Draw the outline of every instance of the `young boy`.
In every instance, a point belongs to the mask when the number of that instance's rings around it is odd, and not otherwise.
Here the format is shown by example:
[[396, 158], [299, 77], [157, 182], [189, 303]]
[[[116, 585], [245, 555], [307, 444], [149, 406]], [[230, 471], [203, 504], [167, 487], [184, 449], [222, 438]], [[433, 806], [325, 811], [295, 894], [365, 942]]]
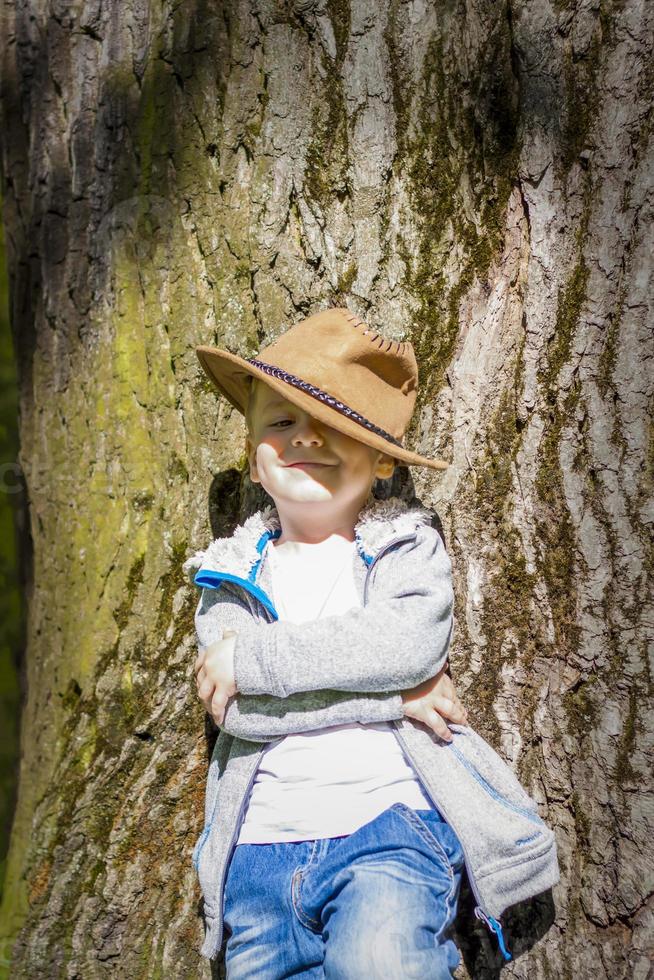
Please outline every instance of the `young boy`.
[[464, 723], [465, 715], [444, 674], [452, 626], [451, 565], [428, 512], [397, 500], [375, 501], [370, 492], [375, 478], [390, 478], [396, 461], [442, 469], [446, 464], [406, 450], [400, 443], [416, 404], [417, 366], [411, 345], [379, 337], [346, 309], [329, 309], [300, 322], [250, 360], [215, 348], [198, 347], [199, 360], [218, 389], [247, 417], [250, 479], [260, 482], [274, 501], [185, 565], [203, 591], [195, 618], [200, 649], [196, 665], [198, 694], [220, 727], [207, 782], [204, 829], [193, 852], [204, 898], [207, 929], [202, 954], [217, 957], [225, 932], [227, 978], [331, 977], [336, 978], [451, 977], [460, 957], [450, 937], [464, 863], [477, 903], [476, 912], [496, 934], [507, 959], [498, 917], [507, 906], [548, 888], [559, 879], [554, 840], [532, 801], [497, 754]]

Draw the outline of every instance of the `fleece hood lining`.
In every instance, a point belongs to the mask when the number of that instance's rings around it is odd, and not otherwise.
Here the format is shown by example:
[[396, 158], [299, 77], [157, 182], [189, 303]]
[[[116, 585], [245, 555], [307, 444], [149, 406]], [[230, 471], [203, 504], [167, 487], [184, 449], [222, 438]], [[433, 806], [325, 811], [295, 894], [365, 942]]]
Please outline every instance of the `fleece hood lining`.
[[[267, 505], [250, 516], [242, 524], [238, 525], [230, 537], [214, 539], [205, 550], [196, 552], [183, 563], [183, 570], [193, 583], [199, 569], [227, 573], [247, 578], [256, 562], [260, 560], [261, 554], [257, 546], [265, 532], [273, 532], [282, 528], [275, 505]], [[372, 557], [393, 538], [414, 532], [420, 524], [431, 524], [433, 513], [425, 508], [409, 505], [398, 497], [392, 497], [387, 500], [378, 500], [370, 496], [361, 511], [355, 527], [355, 535], [365, 553]]]

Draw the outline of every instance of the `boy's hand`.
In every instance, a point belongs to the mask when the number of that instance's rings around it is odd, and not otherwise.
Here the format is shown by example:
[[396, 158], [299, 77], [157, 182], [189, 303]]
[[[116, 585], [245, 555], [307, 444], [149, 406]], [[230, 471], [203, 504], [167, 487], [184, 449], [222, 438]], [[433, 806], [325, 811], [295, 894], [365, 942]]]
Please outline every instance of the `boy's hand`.
[[226, 629], [221, 640], [209, 646], [200, 648], [194, 667], [198, 695], [206, 709], [217, 725], [222, 725], [228, 699], [236, 693], [234, 670], [234, 649], [236, 632]]
[[445, 672], [446, 663], [438, 674], [412, 689], [401, 692], [405, 716], [419, 720], [433, 730], [439, 737], [448, 742], [452, 741], [452, 736], [444, 718], [456, 724], [468, 724], [467, 714], [457, 695], [451, 679]]

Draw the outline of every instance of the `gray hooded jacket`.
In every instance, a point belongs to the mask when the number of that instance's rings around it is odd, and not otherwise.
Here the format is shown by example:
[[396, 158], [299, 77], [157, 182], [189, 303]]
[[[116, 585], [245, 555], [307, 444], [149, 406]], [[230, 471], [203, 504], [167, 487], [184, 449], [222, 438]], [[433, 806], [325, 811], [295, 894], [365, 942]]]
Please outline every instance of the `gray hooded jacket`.
[[226, 629], [236, 630], [234, 661], [237, 695], [229, 700], [210, 763], [206, 787], [204, 827], [192, 854], [204, 899], [206, 933], [200, 954], [215, 959], [223, 943], [222, 901], [226, 872], [261, 757], [268, 744], [287, 735], [346, 723], [387, 721], [430, 798], [459, 836], [478, 915], [496, 935], [507, 959], [498, 918], [505, 908], [550, 888], [560, 878], [554, 836], [538, 814], [537, 807], [500, 756], [470, 727], [452, 725], [453, 741], [447, 744], [423, 724], [404, 718], [401, 693], [434, 676], [447, 659], [452, 626], [453, 599], [450, 561], [428, 510], [409, 507], [397, 497], [382, 502], [370, 497], [355, 527], [354, 578], [363, 604], [344, 613], [301, 624], [279, 620], [271, 593], [271, 572], [266, 557], [270, 540], [281, 533], [277, 510], [271, 505], [250, 516], [229, 538], [218, 539], [186, 561], [183, 569], [202, 590], [195, 617], [198, 644], [205, 647], [221, 639]]

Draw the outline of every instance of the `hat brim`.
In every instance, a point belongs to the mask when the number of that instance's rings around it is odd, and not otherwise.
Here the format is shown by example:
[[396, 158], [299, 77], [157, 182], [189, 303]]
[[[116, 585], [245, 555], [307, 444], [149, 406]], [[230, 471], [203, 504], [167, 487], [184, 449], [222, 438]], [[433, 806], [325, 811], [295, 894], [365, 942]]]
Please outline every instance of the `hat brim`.
[[428, 458], [396, 445], [310, 394], [279, 378], [274, 377], [237, 355], [222, 349], [205, 346], [198, 346], [196, 352], [201, 365], [210, 380], [218, 390], [241, 414], [245, 415], [251, 377], [259, 379], [290, 402], [336, 430], [372, 448], [389, 455], [401, 463], [432, 468], [441, 471], [450, 467], [446, 461]]

